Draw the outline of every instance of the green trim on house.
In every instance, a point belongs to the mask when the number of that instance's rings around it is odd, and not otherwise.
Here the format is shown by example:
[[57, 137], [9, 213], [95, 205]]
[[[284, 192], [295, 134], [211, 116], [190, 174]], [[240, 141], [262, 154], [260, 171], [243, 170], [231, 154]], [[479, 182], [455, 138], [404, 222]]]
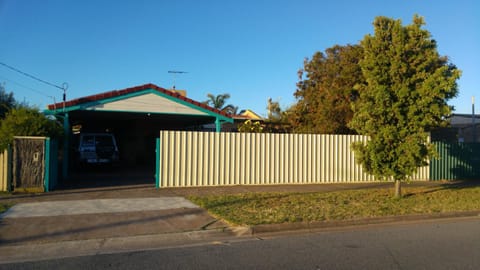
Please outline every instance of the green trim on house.
[[84, 110], [85, 108], [108, 103], [122, 100], [142, 95], [151, 92], [147, 89], [136, 92], [109, 98], [83, 103], [79, 105], [69, 106], [65, 107], [65, 109], [61, 108], [59, 108], [55, 110], [46, 110], [46, 113], [50, 113], [54, 114], [58, 113], [67, 112], [78, 110]]
[[[224, 122], [228, 122], [233, 123], [233, 119], [222, 115], [201, 107], [180, 99], [171, 96], [150, 88], [132, 93], [129, 93], [124, 95], [88, 102], [78, 105], [63, 108], [59, 108], [55, 110], [44, 110], [45, 114], [51, 115], [78, 110], [84, 110], [89, 107], [95, 106], [122, 100], [143, 95], [148, 94], [154, 94], [180, 104], [207, 114], [209, 116], [221, 119]], [[171, 112], [173, 113], [164, 113], [167, 114], [172, 114], [194, 116], [200, 116], [202, 115], [177, 113]], [[114, 111], [117, 112], [132, 112], [130, 111]], [[152, 113], [146, 111], [144, 113]], [[162, 113], [155, 113], [158, 114], [164, 114]]]
[[101, 109], [103, 110], [82, 110], [84, 111], [88, 111], [102, 113], [102, 112], [109, 113], [123, 113], [142, 114], [162, 115], [176, 115], [181, 116], [200, 117], [211, 117], [213, 118], [214, 116], [202, 114], [189, 114], [185, 113], [169, 112], [159, 112], [141, 111], [137, 111], [117, 110], [107, 110]]
[[216, 118], [215, 122], [216, 132], [221, 132], [221, 126], [222, 124], [220, 119], [218, 118]]
[[64, 134], [64, 138], [63, 157], [62, 176], [64, 180], [68, 177], [68, 171], [69, 161], [68, 163], [69, 157], [69, 153], [70, 133], [70, 128], [69, 117], [68, 113], [65, 113], [64, 116], [63, 122]]

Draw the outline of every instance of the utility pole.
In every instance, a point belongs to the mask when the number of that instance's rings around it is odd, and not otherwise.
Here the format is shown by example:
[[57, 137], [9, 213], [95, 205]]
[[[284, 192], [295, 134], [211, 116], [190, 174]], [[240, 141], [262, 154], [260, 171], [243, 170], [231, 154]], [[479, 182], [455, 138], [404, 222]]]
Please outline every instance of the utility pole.
[[65, 110], [66, 96], [66, 90], [68, 89], [68, 85], [65, 81], [62, 85], [61, 89], [63, 90], [63, 111], [65, 114]]

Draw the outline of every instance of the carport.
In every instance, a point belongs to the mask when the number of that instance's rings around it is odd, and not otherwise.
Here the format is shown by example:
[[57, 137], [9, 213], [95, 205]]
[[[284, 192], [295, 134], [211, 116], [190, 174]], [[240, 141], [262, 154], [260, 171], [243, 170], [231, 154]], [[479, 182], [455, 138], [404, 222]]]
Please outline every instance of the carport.
[[[120, 154], [120, 163], [118, 168], [111, 168], [108, 173], [111, 184], [115, 184], [115, 180], [126, 176], [126, 171], [135, 175], [144, 172], [151, 177], [151, 183], [154, 183], [156, 139], [159, 135], [159, 130], [183, 130], [202, 131], [205, 124], [215, 124], [215, 131], [220, 132], [222, 124], [226, 122], [232, 123], [233, 119], [223, 112], [186, 97], [179, 92], [162, 88], [151, 83], [120, 90], [115, 90], [49, 105], [45, 113], [62, 120], [65, 133], [63, 145], [62, 170], [62, 179], [78, 179], [78, 173], [76, 161], [78, 137], [81, 132], [110, 133], [115, 135]], [[103, 173], [102, 169], [95, 168], [90, 171], [89, 179], [95, 178], [95, 174]]]

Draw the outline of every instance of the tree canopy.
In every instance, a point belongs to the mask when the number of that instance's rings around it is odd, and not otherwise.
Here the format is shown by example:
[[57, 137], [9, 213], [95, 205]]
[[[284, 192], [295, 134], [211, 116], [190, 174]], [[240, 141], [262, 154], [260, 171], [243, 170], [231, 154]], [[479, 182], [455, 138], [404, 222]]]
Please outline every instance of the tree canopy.
[[369, 142], [355, 144], [353, 148], [358, 159], [366, 171], [376, 176], [395, 180], [395, 193], [397, 197], [401, 196], [401, 181], [406, 181], [420, 166], [427, 165], [426, 161], [435, 154], [435, 150], [428, 141], [428, 133], [432, 128], [444, 125], [446, 117], [450, 115], [453, 108], [447, 104], [448, 100], [456, 96], [458, 90], [456, 82], [461, 72], [444, 56], [439, 55], [436, 42], [428, 31], [422, 28], [425, 23], [423, 18], [415, 15], [411, 25], [403, 26], [401, 21], [385, 17], [377, 17], [374, 22], [374, 34], [365, 36], [361, 43], [364, 55], [359, 64], [366, 82], [358, 86], [359, 98], [354, 102], [353, 109], [354, 114], [349, 126], [357, 132], [370, 137]]
[[319, 52], [315, 53], [311, 60], [305, 59], [303, 69], [299, 71], [299, 80], [295, 94], [297, 102], [291, 109], [291, 123], [294, 131], [308, 133], [337, 134], [350, 134], [354, 132], [346, 125], [351, 120], [353, 113], [351, 107], [351, 99], [355, 94], [354, 86], [363, 81], [362, 72], [358, 64], [363, 55], [363, 50], [361, 46], [357, 45], [350, 45], [342, 46], [336, 45], [325, 50], [325, 53]]
[[13, 136], [39, 136], [58, 137], [62, 135], [63, 129], [56, 121], [49, 119], [35, 108], [20, 107], [11, 109], [6, 115], [5, 118], [0, 120], [0, 151], [5, 150], [13, 141]]
[[1, 83], [0, 86], [0, 119], [3, 119], [8, 111], [15, 107], [17, 103], [12, 92], [8, 93], [6, 92], [5, 88]]
[[264, 128], [261, 122], [248, 119], [249, 120], [247, 120], [239, 125], [238, 128], [238, 132], [251, 133], [262, 133], [264, 132]]
[[273, 133], [285, 133], [292, 132], [291, 121], [291, 108], [283, 109], [281, 107], [279, 101], [273, 101], [270, 97], [267, 101], [267, 117], [264, 122], [264, 132]]

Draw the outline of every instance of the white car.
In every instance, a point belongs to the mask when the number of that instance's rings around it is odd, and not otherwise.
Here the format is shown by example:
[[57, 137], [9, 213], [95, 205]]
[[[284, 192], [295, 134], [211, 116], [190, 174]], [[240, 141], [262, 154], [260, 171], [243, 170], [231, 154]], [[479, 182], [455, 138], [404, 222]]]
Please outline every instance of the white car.
[[115, 138], [113, 134], [107, 133], [80, 133], [79, 148], [78, 147], [80, 163], [85, 164], [111, 164], [115, 163], [119, 161], [119, 153]]

